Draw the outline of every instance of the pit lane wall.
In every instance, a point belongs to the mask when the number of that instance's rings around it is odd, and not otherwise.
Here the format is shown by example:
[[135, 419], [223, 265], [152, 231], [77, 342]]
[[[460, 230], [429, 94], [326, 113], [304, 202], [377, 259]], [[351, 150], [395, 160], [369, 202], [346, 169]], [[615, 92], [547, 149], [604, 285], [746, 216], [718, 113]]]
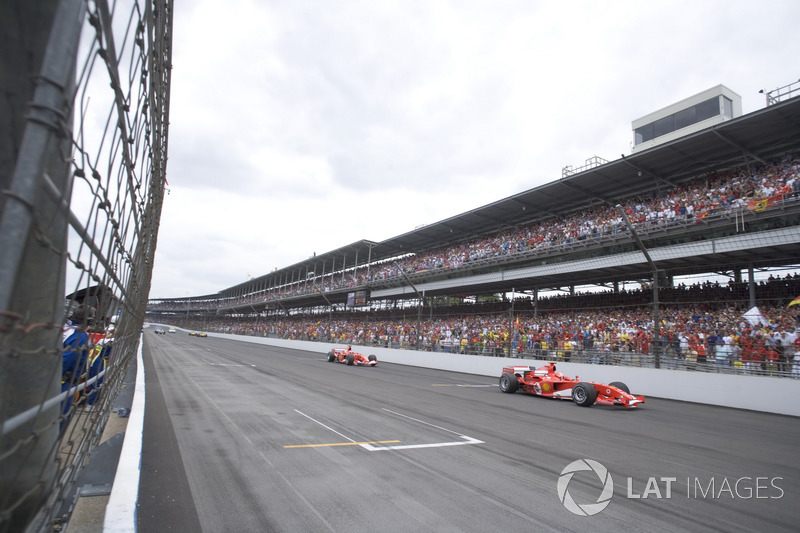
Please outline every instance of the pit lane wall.
[[[734, 375], [686, 371], [559, 362], [558, 370], [569, 376], [578, 376], [583, 380], [604, 383], [619, 381], [626, 383], [634, 394], [652, 397], [753, 410], [800, 417], [800, 379], [791, 379], [761, 376]], [[503, 366], [519, 365], [541, 366], [545, 363], [540, 360], [529, 360], [380, 348], [366, 348], [359, 346], [353, 348], [365, 354], [375, 354], [380, 362], [400, 364], [486, 376], [501, 376]], [[324, 355], [332, 348], [346, 346], [314, 342], [254, 337], [226, 334], [208, 333], [212, 336], [320, 353]]]

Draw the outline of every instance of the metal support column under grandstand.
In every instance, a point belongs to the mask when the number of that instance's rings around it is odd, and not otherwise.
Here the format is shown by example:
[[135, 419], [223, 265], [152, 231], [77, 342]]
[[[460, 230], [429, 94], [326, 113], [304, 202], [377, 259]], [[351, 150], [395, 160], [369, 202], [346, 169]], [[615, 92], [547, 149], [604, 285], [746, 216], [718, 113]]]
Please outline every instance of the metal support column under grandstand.
[[659, 271], [657, 266], [653, 261], [645, 246], [631, 223], [627, 214], [619, 203], [616, 207], [622, 218], [652, 270], [653, 318], [653, 335], [655, 342], [653, 345], [654, 367], [660, 369], [660, 355], [662, 350], [661, 339], [659, 305]]

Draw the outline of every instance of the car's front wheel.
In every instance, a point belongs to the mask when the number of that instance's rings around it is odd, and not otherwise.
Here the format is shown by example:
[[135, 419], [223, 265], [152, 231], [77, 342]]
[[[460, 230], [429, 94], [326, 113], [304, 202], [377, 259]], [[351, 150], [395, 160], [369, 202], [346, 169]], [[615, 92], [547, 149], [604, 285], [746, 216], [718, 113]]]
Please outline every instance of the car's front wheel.
[[608, 384], [610, 385], [609, 386], [617, 388], [621, 390], [626, 393], [630, 394], [630, 391], [628, 387], [625, 383], [621, 382], [612, 382]]
[[581, 382], [575, 384], [572, 391], [572, 398], [575, 403], [580, 406], [587, 407], [592, 405], [595, 403], [597, 396], [597, 392], [593, 386], [587, 383]]
[[517, 391], [519, 383], [516, 376], [512, 374], [508, 373], [502, 373], [499, 383], [500, 390], [505, 393], [513, 393]]

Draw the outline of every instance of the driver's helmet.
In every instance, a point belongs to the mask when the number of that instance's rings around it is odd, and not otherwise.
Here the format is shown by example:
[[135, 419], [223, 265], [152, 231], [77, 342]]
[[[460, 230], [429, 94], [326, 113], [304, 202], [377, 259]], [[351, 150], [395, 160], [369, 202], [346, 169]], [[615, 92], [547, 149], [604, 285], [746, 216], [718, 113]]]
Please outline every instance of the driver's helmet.
[[556, 375], [554, 376], [560, 379], [563, 379], [564, 375], [562, 372], [557, 372], [553, 375]]

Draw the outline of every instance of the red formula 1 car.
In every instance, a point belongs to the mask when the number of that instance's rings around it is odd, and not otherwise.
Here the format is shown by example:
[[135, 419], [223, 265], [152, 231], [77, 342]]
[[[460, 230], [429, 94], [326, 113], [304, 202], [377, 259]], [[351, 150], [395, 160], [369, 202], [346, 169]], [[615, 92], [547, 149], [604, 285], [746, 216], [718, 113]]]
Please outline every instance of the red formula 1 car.
[[374, 355], [365, 356], [357, 352], [352, 351], [352, 349], [349, 345], [346, 349], [333, 348], [328, 354], [328, 362], [337, 362], [349, 365], [368, 366], [376, 366], [378, 363], [376, 356]]
[[626, 408], [636, 408], [640, 404], [645, 402], [644, 396], [633, 396], [626, 385], [620, 382], [613, 382], [607, 385], [596, 383], [580, 381], [578, 377], [570, 378], [561, 373], [556, 371], [556, 363], [551, 362], [544, 366], [536, 369], [529, 366], [520, 366], [504, 367], [499, 383], [500, 391], [507, 393], [513, 393], [519, 390], [529, 394], [546, 397], [566, 399], [570, 399], [580, 406], [590, 407], [596, 403], [608, 405], [620, 405]]

